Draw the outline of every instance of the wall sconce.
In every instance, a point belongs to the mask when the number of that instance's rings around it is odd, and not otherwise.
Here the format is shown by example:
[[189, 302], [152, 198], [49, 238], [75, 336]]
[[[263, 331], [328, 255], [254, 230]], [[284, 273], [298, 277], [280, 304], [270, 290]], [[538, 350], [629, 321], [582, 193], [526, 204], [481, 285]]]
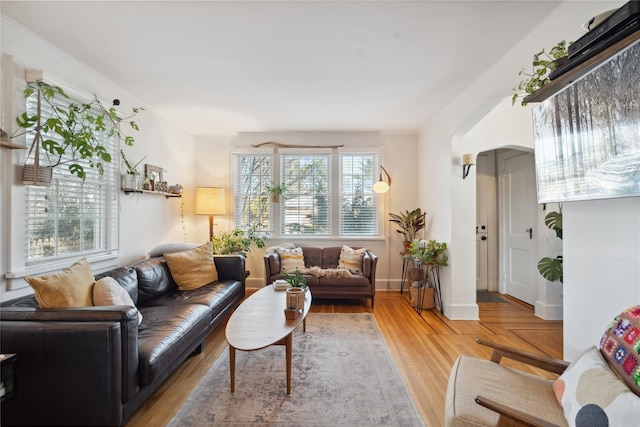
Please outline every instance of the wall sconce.
[[200, 215], [209, 215], [209, 239], [210, 241], [213, 234], [213, 215], [226, 215], [225, 188], [202, 187], [198, 187], [196, 193], [196, 197], [195, 214]]
[[382, 194], [388, 192], [390, 188], [391, 183], [391, 179], [388, 173], [384, 167], [380, 165], [380, 169], [384, 172], [387, 178], [387, 181], [383, 180], [382, 173], [381, 171], [379, 181], [374, 184], [372, 189], [375, 193]]
[[468, 176], [471, 165], [472, 166], [475, 164], [474, 159], [474, 155], [470, 153], [468, 153], [463, 155], [463, 174], [462, 176], [464, 180], [467, 176]]

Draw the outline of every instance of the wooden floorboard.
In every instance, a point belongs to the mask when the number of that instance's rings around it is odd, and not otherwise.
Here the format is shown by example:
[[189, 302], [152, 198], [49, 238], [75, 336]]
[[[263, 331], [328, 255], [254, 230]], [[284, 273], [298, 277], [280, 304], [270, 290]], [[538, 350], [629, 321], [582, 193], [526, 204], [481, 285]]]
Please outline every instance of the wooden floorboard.
[[[409, 305], [406, 291], [402, 296], [397, 292], [380, 292], [376, 294], [375, 309], [371, 309], [368, 303], [360, 300], [322, 300], [314, 299], [311, 312], [324, 313], [340, 313], [369, 312], [373, 313], [399, 370], [405, 381], [418, 411], [426, 426], [442, 426], [444, 421], [444, 402], [449, 373], [452, 365], [460, 354], [469, 354], [477, 357], [488, 358], [491, 352], [489, 348], [477, 344], [476, 339], [481, 338], [557, 358], [562, 359], [562, 321], [545, 321], [534, 316], [532, 307], [511, 298], [505, 298], [505, 302], [479, 303], [480, 321], [451, 321], [435, 310], [424, 310], [420, 315]], [[224, 337], [224, 328], [220, 327], [207, 338], [203, 352], [186, 360], [126, 423], [126, 427], [164, 426], [185, 402], [214, 362], [227, 347]], [[549, 374], [534, 369], [523, 369], [549, 377]], [[516, 367], [516, 362], [506, 362]]]

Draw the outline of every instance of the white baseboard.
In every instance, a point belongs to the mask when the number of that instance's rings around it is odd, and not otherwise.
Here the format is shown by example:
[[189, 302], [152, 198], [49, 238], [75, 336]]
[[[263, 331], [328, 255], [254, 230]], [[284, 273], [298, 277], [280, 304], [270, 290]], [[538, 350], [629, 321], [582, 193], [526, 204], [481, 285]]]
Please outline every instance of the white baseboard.
[[444, 301], [443, 302], [444, 310], [443, 314], [448, 318], [452, 320], [479, 320], [479, 308], [477, 304], [455, 304], [451, 305]]
[[540, 301], [536, 301], [534, 305], [534, 315], [544, 320], [563, 320], [563, 305], [549, 305], [545, 304]]

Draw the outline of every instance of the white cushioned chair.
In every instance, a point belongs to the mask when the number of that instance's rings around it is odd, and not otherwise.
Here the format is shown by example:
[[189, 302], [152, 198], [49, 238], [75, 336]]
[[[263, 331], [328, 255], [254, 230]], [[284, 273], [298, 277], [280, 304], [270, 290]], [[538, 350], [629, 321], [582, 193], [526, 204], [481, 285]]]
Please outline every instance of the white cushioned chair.
[[[490, 361], [464, 355], [459, 356], [451, 370], [445, 404], [445, 426], [450, 427], [509, 426], [624, 426], [639, 425], [640, 415], [640, 305], [629, 308], [614, 318], [598, 345], [589, 349], [577, 360], [571, 364], [567, 362], [477, 340], [479, 344], [490, 346], [494, 350]], [[499, 364], [503, 356], [560, 375], [558, 379], [544, 378]]]

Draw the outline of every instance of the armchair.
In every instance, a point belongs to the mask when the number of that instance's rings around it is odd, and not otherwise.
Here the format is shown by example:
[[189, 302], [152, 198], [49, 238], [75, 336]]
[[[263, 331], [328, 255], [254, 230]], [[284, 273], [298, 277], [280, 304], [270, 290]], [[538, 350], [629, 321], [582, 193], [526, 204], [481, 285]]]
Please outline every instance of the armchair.
[[[589, 348], [577, 361], [572, 363], [479, 340], [478, 343], [492, 348], [493, 352], [490, 360], [484, 360], [464, 355], [459, 356], [451, 370], [445, 403], [445, 423], [446, 427], [511, 426], [556, 427], [588, 425], [634, 425], [640, 412], [640, 306], [635, 306], [617, 316], [605, 333], [598, 347]], [[505, 357], [547, 371], [549, 375], [537, 376], [500, 364]]]

